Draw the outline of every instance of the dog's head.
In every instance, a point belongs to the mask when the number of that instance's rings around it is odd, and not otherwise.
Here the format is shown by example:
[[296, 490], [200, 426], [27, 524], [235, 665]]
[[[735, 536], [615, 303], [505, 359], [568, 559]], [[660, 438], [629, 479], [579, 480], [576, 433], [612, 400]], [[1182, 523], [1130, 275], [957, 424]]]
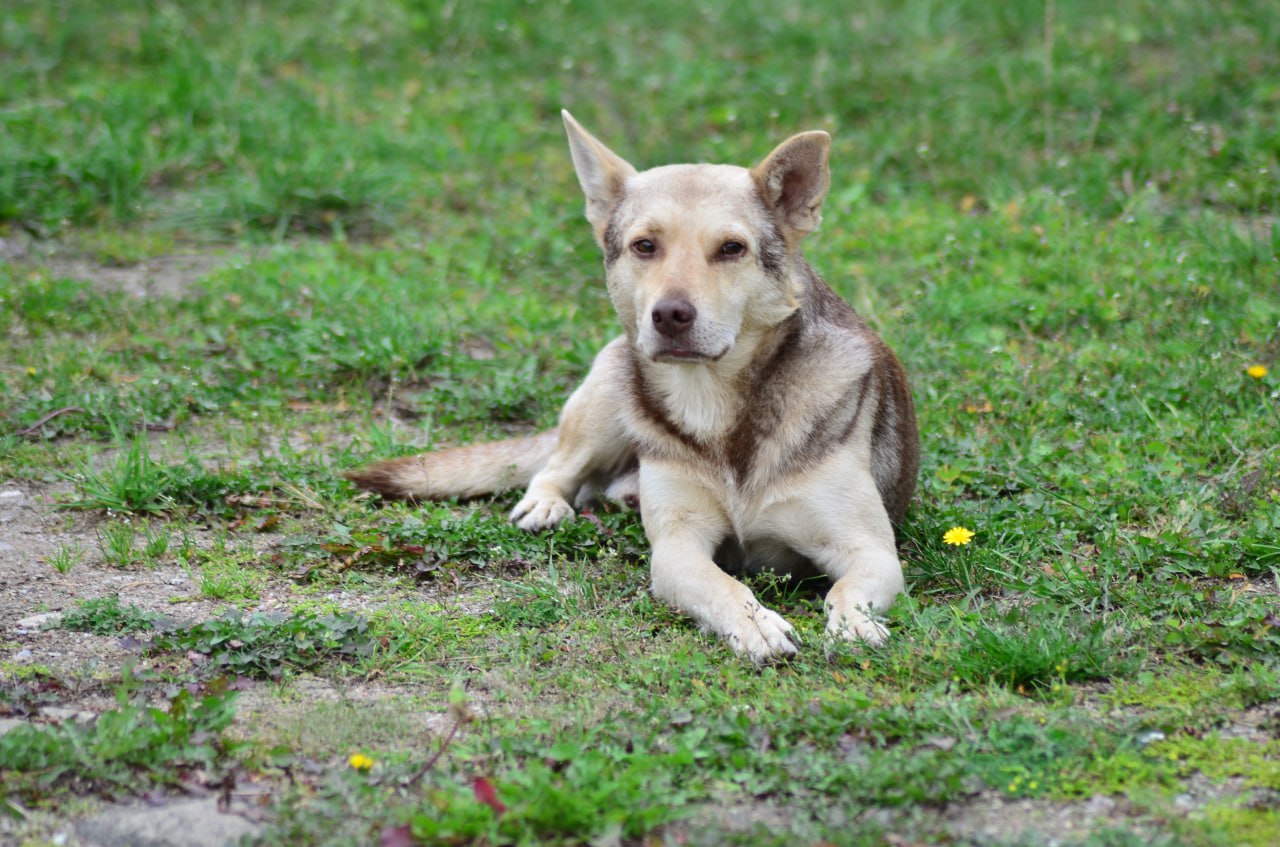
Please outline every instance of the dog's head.
[[573, 163], [586, 198], [586, 215], [604, 252], [610, 297], [622, 323], [640, 354], [654, 361], [694, 363], [718, 360], [729, 352], [742, 332], [766, 329], [783, 321], [797, 309], [803, 274], [793, 272], [799, 241], [819, 223], [821, 205], [829, 185], [827, 158], [831, 139], [825, 132], [806, 132], [788, 139], [753, 169], [722, 165], [670, 165], [639, 172], [586, 131], [564, 111]]

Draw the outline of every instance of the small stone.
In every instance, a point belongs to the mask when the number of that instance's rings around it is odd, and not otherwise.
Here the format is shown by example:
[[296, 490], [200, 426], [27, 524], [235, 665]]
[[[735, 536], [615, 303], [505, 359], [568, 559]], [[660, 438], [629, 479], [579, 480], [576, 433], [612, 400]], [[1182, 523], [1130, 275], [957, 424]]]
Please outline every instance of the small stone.
[[0, 508], [8, 509], [20, 507], [26, 503], [26, 495], [21, 491], [9, 489], [0, 491]]
[[26, 257], [28, 253], [28, 247], [24, 242], [14, 237], [4, 237], [0, 239], [0, 257], [10, 261], [15, 261], [20, 260]]
[[63, 616], [62, 612], [46, 612], [29, 616], [18, 620], [14, 625], [14, 630], [37, 631], [54, 627], [61, 623]]
[[22, 720], [6, 718], [0, 718], [0, 736], [2, 736], [10, 731], [27, 724], [27, 722]]
[[1093, 820], [1107, 816], [1116, 810], [1117, 802], [1113, 797], [1106, 795], [1094, 795], [1085, 802], [1083, 819]]
[[177, 801], [158, 806], [122, 806], [110, 808], [76, 824], [76, 834], [82, 841], [103, 847], [229, 847], [257, 834], [259, 827], [239, 816], [218, 811], [216, 798]]
[[7, 553], [16, 551], [16, 548], [12, 545], [2, 541], [0, 541], [0, 553]]
[[29, 649], [22, 649], [12, 656], [12, 661], [21, 664], [30, 664], [34, 659], [34, 653]]
[[92, 722], [97, 716], [92, 712], [67, 708], [50, 706], [40, 709], [40, 716], [51, 721], [62, 723], [68, 722], [83, 723]]

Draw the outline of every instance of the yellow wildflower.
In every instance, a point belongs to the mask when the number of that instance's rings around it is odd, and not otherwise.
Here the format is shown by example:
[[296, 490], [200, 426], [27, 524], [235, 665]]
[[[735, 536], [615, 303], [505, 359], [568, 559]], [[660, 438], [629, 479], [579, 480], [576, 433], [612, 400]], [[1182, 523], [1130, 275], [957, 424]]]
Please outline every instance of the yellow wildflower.
[[1268, 369], [1264, 366], [1259, 364], [1248, 367], [1245, 372], [1249, 376], [1255, 379], [1261, 379], [1267, 375]]
[[375, 761], [361, 753], [356, 753], [349, 757], [349, 766], [359, 771], [369, 771], [373, 766]]
[[971, 542], [975, 535], [973, 531], [964, 527], [956, 526], [948, 530], [943, 536], [944, 543], [955, 546], [962, 546]]

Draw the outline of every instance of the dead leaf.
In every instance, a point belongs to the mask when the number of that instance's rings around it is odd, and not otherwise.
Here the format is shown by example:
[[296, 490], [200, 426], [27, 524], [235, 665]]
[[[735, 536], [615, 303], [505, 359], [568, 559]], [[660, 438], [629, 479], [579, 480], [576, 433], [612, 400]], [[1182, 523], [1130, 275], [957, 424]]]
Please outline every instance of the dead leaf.
[[506, 809], [505, 805], [499, 800], [495, 787], [483, 776], [474, 778], [473, 788], [476, 799], [492, 808], [496, 814], [501, 815]]
[[380, 847], [414, 847], [417, 843], [413, 837], [410, 825], [404, 824], [399, 826], [389, 826], [382, 829], [379, 838]]
[[959, 742], [956, 738], [948, 736], [934, 735], [923, 738], [920, 746], [925, 747], [931, 747], [945, 752], [950, 750]]

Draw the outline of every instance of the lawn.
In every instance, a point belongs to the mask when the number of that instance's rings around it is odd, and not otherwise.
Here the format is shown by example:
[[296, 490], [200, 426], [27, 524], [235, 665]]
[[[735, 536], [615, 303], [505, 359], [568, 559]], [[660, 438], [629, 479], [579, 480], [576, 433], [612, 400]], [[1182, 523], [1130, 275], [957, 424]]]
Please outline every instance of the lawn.
[[[1271, 845], [1280, 826], [1280, 19], [1272, 2], [949, 2], [519, 2], [10, 0], [0, 33], [0, 721], [0, 840], [52, 844], [76, 821], [130, 799], [218, 793], [255, 820], [258, 844], [912, 844]], [[558, 115], [562, 107], [638, 166], [697, 160], [753, 164], [794, 131], [832, 133], [832, 189], [806, 257], [894, 347], [910, 373], [924, 441], [920, 489], [898, 537], [909, 590], [889, 614], [890, 641], [879, 649], [824, 643], [820, 586], [752, 582], [804, 640], [796, 660], [758, 670], [647, 594], [647, 545], [635, 515], [603, 506], [547, 535], [525, 535], [505, 520], [519, 493], [465, 503], [385, 504], [342, 481], [341, 472], [376, 459], [547, 427], [601, 345], [617, 333]], [[974, 533], [963, 546], [942, 540], [957, 525]]]

